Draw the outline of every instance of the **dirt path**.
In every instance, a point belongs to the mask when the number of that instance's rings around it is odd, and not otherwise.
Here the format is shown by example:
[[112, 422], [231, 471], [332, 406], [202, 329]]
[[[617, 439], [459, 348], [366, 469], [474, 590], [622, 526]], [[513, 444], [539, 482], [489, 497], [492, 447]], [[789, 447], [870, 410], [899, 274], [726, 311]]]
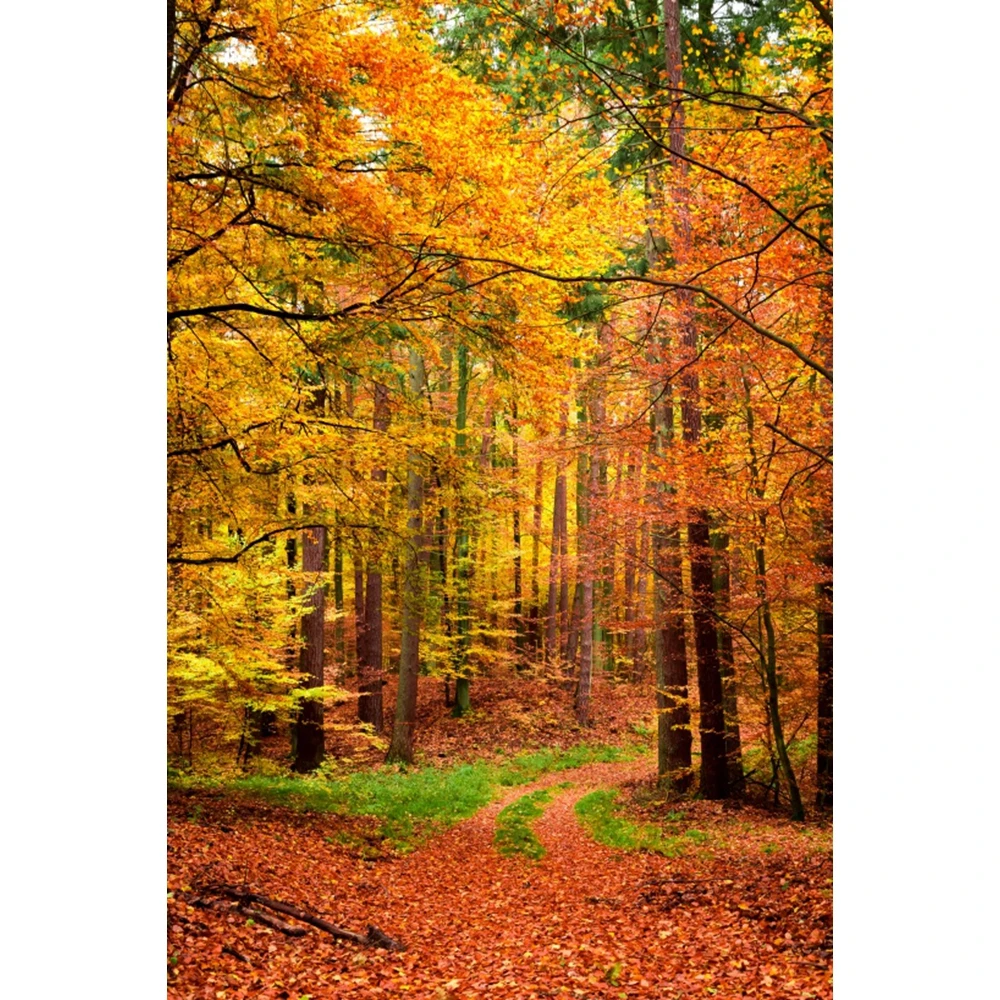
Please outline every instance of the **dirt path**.
[[[588, 839], [573, 812], [574, 804], [587, 792], [644, 776], [651, 768], [648, 758], [624, 764], [596, 764], [548, 776], [532, 785], [519, 787], [393, 867], [374, 920], [405, 939], [412, 953], [433, 955], [434, 966], [427, 968], [426, 996], [520, 998], [563, 997], [830, 996], [813, 983], [818, 969], [807, 969], [771, 993], [780, 969], [767, 950], [766, 927], [748, 935], [726, 930], [735, 920], [721, 893], [708, 897], [699, 891], [678, 902], [672, 890], [713, 884], [684, 881], [696, 877], [713, 879], [689, 859], [668, 859], [655, 854], [615, 852]], [[491, 845], [498, 811], [524, 794], [567, 781], [573, 786], [555, 796], [533, 828], [548, 853], [540, 862], [499, 856]]]
[[[817, 861], [806, 856], [797, 869], [786, 855], [778, 864], [741, 846], [734, 852], [720, 836], [712, 853], [695, 849], [678, 860], [641, 852], [619, 853], [592, 842], [581, 828], [573, 811], [574, 802], [593, 789], [643, 777], [651, 769], [648, 758], [627, 763], [595, 764], [551, 775], [531, 785], [518, 787], [408, 856], [375, 862], [317, 861], [304, 883], [299, 877], [298, 898], [323, 906], [343, 924], [361, 929], [368, 921], [407, 944], [403, 955], [362, 949], [312, 938], [290, 941], [255, 928], [270, 957], [287, 950], [293, 974], [277, 979], [259, 974], [248, 982], [246, 966], [210, 980], [203, 992], [171, 991], [173, 996], [310, 998], [408, 996], [433, 1000], [488, 997], [506, 1000], [556, 997], [613, 998], [775, 997], [803, 999], [831, 997], [828, 954], [818, 952], [821, 923], [785, 924], [768, 909], [770, 899], [787, 893], [791, 915], [795, 899], [786, 891], [794, 869], [810, 880]], [[524, 794], [567, 781], [573, 786], [556, 794], [533, 828], [548, 853], [540, 862], [499, 856], [492, 844], [497, 812]], [[289, 876], [273, 865], [264, 870], [285, 888], [275, 895], [290, 899]], [[721, 805], [699, 802], [702, 817], [723, 816]]]

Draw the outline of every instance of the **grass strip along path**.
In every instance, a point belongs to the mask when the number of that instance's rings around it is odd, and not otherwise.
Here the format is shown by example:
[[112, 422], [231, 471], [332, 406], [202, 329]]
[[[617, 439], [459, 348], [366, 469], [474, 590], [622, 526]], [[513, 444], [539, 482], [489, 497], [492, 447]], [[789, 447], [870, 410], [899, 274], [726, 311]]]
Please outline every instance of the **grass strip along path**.
[[[257, 892], [304, 906], [356, 931], [372, 923], [407, 946], [401, 954], [315, 936], [289, 938], [267, 927], [170, 901], [170, 996], [240, 1000], [244, 998], [417, 997], [426, 1000], [486, 997], [513, 1000], [562, 997], [613, 998], [775, 997], [814, 1000], [830, 998], [829, 830], [805, 827], [748, 808], [733, 814], [717, 803], [689, 802], [674, 826], [708, 831], [706, 844], [685, 837], [684, 853], [676, 857], [621, 845], [597, 843], [577, 819], [577, 803], [588, 825], [596, 812], [606, 829], [621, 819], [607, 790], [648, 778], [653, 762], [648, 758], [595, 763], [543, 775], [526, 787], [511, 786], [498, 799], [407, 853], [373, 859], [334, 842], [346, 819], [334, 813], [310, 814], [260, 803], [237, 808], [223, 800], [209, 801], [198, 824], [179, 816], [171, 821], [170, 888], [179, 890], [207, 866], [218, 881], [250, 883]], [[494, 846], [501, 812], [526, 797], [543, 815], [522, 817], [545, 854], [537, 861], [518, 853], [506, 857]], [[573, 787], [555, 795], [567, 780]]]

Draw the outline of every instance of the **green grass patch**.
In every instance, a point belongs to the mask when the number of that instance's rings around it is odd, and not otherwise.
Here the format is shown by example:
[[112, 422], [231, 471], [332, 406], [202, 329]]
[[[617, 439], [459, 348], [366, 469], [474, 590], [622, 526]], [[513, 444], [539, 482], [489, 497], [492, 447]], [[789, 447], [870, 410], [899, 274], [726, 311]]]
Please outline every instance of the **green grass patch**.
[[681, 856], [689, 846], [705, 844], [710, 838], [708, 834], [692, 828], [677, 836], [667, 835], [658, 825], [647, 823], [635, 823], [618, 814], [615, 809], [616, 791], [598, 790], [581, 798], [575, 805], [575, 812], [580, 822], [594, 840], [611, 848], [628, 851], [645, 850], [673, 857]]
[[564, 770], [595, 762], [628, 760], [644, 752], [646, 748], [582, 744], [565, 750], [547, 750], [519, 755], [501, 763], [478, 761], [445, 768], [426, 767], [403, 770], [391, 766], [339, 776], [321, 774], [306, 776], [259, 774], [231, 778], [173, 775], [167, 780], [170, 790], [215, 791], [300, 811], [374, 817], [380, 821], [380, 833], [394, 850], [408, 851], [427, 838], [468, 817], [492, 800], [501, 788], [531, 783], [546, 773]]
[[545, 854], [545, 850], [530, 825], [544, 813], [544, 805], [550, 801], [555, 791], [570, 787], [570, 782], [564, 782], [553, 788], [541, 789], [523, 796], [503, 809], [498, 815], [494, 837], [494, 844], [501, 855], [508, 856], [520, 854], [539, 861]]
[[593, 763], [629, 761], [649, 751], [645, 745], [635, 745], [624, 747], [595, 744], [579, 744], [564, 750], [560, 749], [543, 750], [519, 755], [500, 766], [498, 777], [499, 784], [507, 787], [530, 783], [546, 773], [559, 772]]

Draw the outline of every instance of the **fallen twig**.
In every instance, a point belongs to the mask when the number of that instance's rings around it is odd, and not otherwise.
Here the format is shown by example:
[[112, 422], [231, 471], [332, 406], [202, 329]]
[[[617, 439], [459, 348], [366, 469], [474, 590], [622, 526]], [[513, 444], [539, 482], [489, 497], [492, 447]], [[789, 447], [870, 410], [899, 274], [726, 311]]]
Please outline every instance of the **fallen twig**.
[[[242, 887], [221, 883], [202, 887], [201, 892], [223, 896], [237, 901], [241, 906], [241, 912], [247, 912], [247, 904], [253, 903], [294, 918], [328, 933], [334, 938], [348, 940], [364, 946], [378, 947], [393, 951], [405, 951], [405, 946], [372, 925], [368, 925], [368, 932], [365, 936], [340, 927], [299, 907], [252, 892]], [[285, 933], [294, 933], [296, 937], [306, 932], [303, 928], [294, 927], [265, 914], [259, 915], [268, 918], [261, 921], [282, 930]]]

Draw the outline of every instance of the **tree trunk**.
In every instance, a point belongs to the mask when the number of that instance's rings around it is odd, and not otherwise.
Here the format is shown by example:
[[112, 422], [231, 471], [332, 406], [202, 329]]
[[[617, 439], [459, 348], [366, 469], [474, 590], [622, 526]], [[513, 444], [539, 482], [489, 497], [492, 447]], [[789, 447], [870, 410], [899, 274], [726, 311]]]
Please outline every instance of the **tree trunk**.
[[[700, 789], [705, 798], [716, 799], [728, 796], [728, 776], [725, 752], [725, 731], [712, 586], [712, 573], [707, 511], [699, 508], [688, 511], [688, 534], [691, 557], [693, 616], [700, 710], [701, 764]], [[664, 45], [671, 100], [668, 149], [678, 157], [674, 160], [670, 198], [678, 223], [673, 249], [674, 259], [681, 263], [688, 256], [690, 237], [689, 196], [687, 189], [688, 162], [680, 158], [684, 153], [684, 113], [679, 0], [664, 0]], [[698, 338], [690, 292], [680, 291], [676, 298], [684, 363], [689, 366], [681, 376], [682, 439], [688, 444], [697, 445], [700, 435], [699, 380], [695, 363]]]
[[580, 623], [582, 615], [583, 593], [582, 580], [578, 580], [575, 586], [566, 635], [566, 641], [562, 657], [563, 663], [570, 668], [576, 663], [580, 637]]
[[703, 510], [697, 510], [688, 524], [689, 542], [691, 554], [691, 574], [694, 605], [693, 617], [698, 673], [701, 755], [700, 792], [707, 799], [726, 798], [729, 791], [722, 681], [720, 670], [717, 627], [714, 615], [713, 578], [707, 516]]
[[533, 657], [537, 662], [542, 647], [541, 632], [540, 588], [538, 575], [540, 538], [542, 515], [543, 463], [540, 459], [536, 464], [532, 535], [530, 640]]
[[[733, 635], [730, 628], [720, 622], [717, 628], [719, 664], [723, 693], [723, 709], [726, 731], [726, 754], [730, 794], [741, 798], [745, 793], [745, 778], [743, 769], [738, 701], [738, 690], [734, 667]], [[728, 544], [728, 537], [724, 532], [716, 531], [710, 536], [714, 554], [713, 589], [715, 597], [715, 606], [719, 615], [724, 618], [728, 615], [730, 604], [730, 582]]]
[[334, 603], [336, 615], [335, 624], [335, 651], [339, 672], [345, 668], [347, 659], [344, 612], [344, 565], [343, 534], [339, 523], [340, 519], [338, 512], [335, 516], [336, 525], [334, 536], [334, 565], [333, 569], [334, 585]]
[[[402, 599], [402, 622], [396, 710], [392, 739], [387, 758], [391, 762], [413, 763], [419, 665], [419, 643], [425, 592], [423, 569], [425, 558], [425, 543], [422, 524], [423, 491], [422, 458], [419, 450], [411, 449], [407, 461], [408, 545], [406, 555]], [[411, 348], [409, 355], [409, 390], [412, 397], [419, 400], [425, 379], [423, 359]]]
[[599, 470], [597, 463], [591, 458], [588, 484], [587, 479], [579, 498], [581, 503], [578, 539], [578, 545], [583, 542], [582, 569], [581, 648], [580, 669], [575, 701], [575, 713], [579, 725], [590, 725], [590, 701], [594, 654], [594, 593], [595, 557], [593, 536], [589, 530], [592, 498], [598, 484]]
[[[471, 586], [472, 566], [468, 525], [468, 512], [464, 483], [459, 483], [459, 499], [456, 512], [456, 548], [455, 552], [456, 592], [456, 630], [457, 640], [454, 667], [456, 678], [455, 701], [452, 712], [454, 716], [461, 717], [471, 709], [470, 682], [468, 675], [468, 656], [471, 644]], [[466, 433], [470, 371], [469, 348], [463, 344], [458, 347], [458, 383], [455, 446], [456, 454], [462, 467], [468, 451]]]
[[366, 641], [365, 616], [365, 585], [364, 562], [362, 554], [357, 550], [352, 553], [352, 560], [354, 571], [354, 602], [355, 624], [355, 647], [356, 665], [359, 677], [365, 661], [364, 645]]
[[[817, 709], [817, 782], [816, 805], [821, 808], [832, 808], [833, 800], [833, 553], [831, 544], [827, 543], [821, 550], [818, 561], [826, 569], [828, 576], [817, 587], [818, 692]], [[827, 536], [832, 538], [832, 522], [828, 521], [824, 527]]]
[[[358, 713], [360, 721], [370, 724], [377, 734], [383, 731], [383, 617], [382, 613], [383, 595], [383, 578], [380, 564], [376, 559], [368, 562], [368, 574], [365, 599], [365, 641], [363, 646], [364, 660], [359, 665], [359, 690]], [[374, 383], [373, 429], [382, 433], [388, 429], [390, 416], [388, 388], [380, 383]], [[373, 482], [384, 484], [387, 480], [386, 468], [377, 468], [372, 471], [371, 477]]]
[[514, 498], [514, 507], [512, 516], [513, 540], [514, 553], [513, 558], [513, 621], [515, 633], [515, 665], [518, 670], [522, 670], [526, 667], [525, 654], [525, 624], [523, 615], [522, 584], [521, 527], [520, 519], [521, 509], [519, 482], [517, 405], [515, 401], [512, 405], [512, 483]]
[[[301, 618], [303, 644], [300, 655], [300, 671], [305, 675], [302, 686], [306, 688], [322, 687], [324, 682], [324, 589], [319, 578], [322, 568], [326, 532], [324, 528], [314, 528], [302, 532], [302, 567], [304, 573], [316, 575], [312, 583], [312, 590], [307, 600], [310, 610]], [[302, 773], [314, 770], [321, 764], [324, 756], [324, 707], [321, 699], [306, 699], [298, 712], [294, 727], [294, 742], [295, 750], [293, 770]]]
[[559, 468], [556, 475], [553, 504], [552, 541], [550, 552], [548, 613], [547, 622], [546, 651], [546, 662], [553, 663], [559, 659], [560, 624], [562, 624], [568, 597], [564, 567], [564, 538], [566, 529], [567, 509], [566, 482], [565, 474]]
[[[647, 607], [648, 567], [650, 554], [650, 533], [648, 520], [644, 518], [640, 528], [640, 542], [636, 586], [636, 615], [638, 620], [644, 620], [647, 616]], [[641, 679], [646, 673], [648, 661], [648, 646], [647, 633], [644, 626], [639, 626], [635, 631], [635, 639], [633, 657], [633, 672], [636, 680]]]
[[[638, 679], [636, 648], [637, 631], [634, 624], [636, 619], [636, 580], [637, 540], [634, 520], [629, 516], [624, 525], [625, 536], [624, 559], [624, 621], [626, 654], [632, 663], [631, 677], [634, 681]], [[634, 466], [629, 465], [629, 480], [634, 479]]]
[[[764, 660], [763, 664], [766, 684], [768, 715], [780, 768], [788, 786], [791, 818], [796, 821], [804, 821], [804, 810], [796, 776], [788, 754], [780, 712], [776, 646], [775, 633], [766, 583], [766, 560], [764, 546], [761, 540], [755, 550], [755, 558], [757, 573], [757, 587], [760, 606], [760, 617], [763, 630]], [[766, 515], [760, 514], [759, 518], [762, 540], [766, 522]]]

